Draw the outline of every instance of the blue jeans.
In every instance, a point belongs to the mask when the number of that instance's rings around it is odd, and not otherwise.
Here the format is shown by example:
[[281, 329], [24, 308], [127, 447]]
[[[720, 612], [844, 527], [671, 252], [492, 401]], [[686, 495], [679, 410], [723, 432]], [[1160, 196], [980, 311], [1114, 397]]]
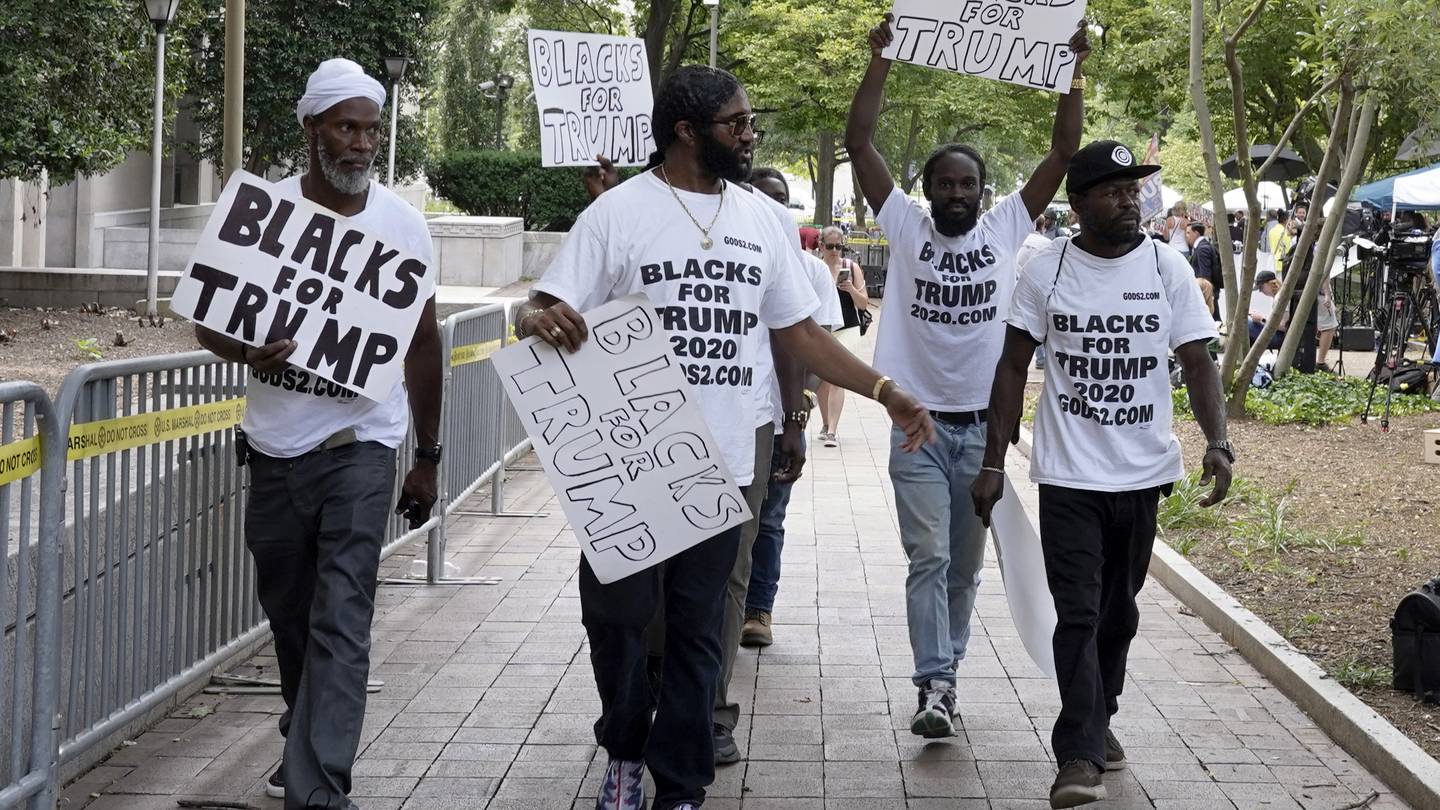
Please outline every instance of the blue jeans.
[[[764, 501], [759, 514], [759, 530], [752, 547], [752, 563], [750, 579], [746, 600], [746, 609], [772, 613], [781, 571], [781, 558], [784, 542], [784, 521], [794, 482], [777, 482], [772, 478], [769, 482]], [[781, 462], [779, 442], [772, 455], [772, 470], [778, 469]]]
[[889, 469], [896, 500], [902, 544], [910, 564], [906, 584], [907, 620], [915, 670], [912, 680], [919, 687], [933, 678], [954, 684], [956, 663], [964, 657], [970, 635], [970, 623], [985, 553], [985, 530], [974, 510], [969, 490], [981, 467], [986, 435], [985, 423], [960, 427], [936, 421], [936, 440], [911, 454], [900, 449], [905, 434], [897, 427], [892, 429]]

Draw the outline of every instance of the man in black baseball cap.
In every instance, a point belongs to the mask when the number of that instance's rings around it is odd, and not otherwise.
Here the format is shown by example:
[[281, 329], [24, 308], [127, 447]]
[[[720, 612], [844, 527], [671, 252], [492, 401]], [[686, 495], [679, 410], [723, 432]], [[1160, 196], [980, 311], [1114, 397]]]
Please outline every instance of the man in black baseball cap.
[[1138, 164], [1128, 146], [1102, 140], [1080, 149], [1070, 161], [1066, 190], [1081, 227], [1078, 237], [1057, 241], [1030, 260], [1018, 282], [1008, 318], [1005, 347], [993, 381], [982, 470], [970, 492], [985, 525], [1002, 493], [1004, 455], [1020, 413], [1029, 360], [1041, 343], [1051, 358], [1036, 416], [1030, 473], [1039, 490], [1039, 526], [1048, 584], [1054, 600], [1057, 622], [1052, 643], [1061, 707], [1052, 732], [1052, 748], [1060, 770], [1049, 795], [1051, 808], [1066, 808], [1107, 798], [1102, 772], [1125, 767], [1125, 751], [1109, 727], [1123, 687], [1129, 645], [1139, 626], [1135, 597], [1143, 585], [1155, 536], [1158, 501], [1184, 473], [1179, 444], [1172, 431], [1172, 405], [1166, 360], [1172, 350], [1183, 367], [1191, 406], [1208, 441], [1201, 482], [1215, 484], [1202, 506], [1217, 504], [1229, 488], [1233, 455], [1228, 443], [1219, 376], [1206, 347], [1217, 332], [1186, 259], [1171, 247], [1145, 238], [1140, 230], [1140, 179], [1160, 168]]

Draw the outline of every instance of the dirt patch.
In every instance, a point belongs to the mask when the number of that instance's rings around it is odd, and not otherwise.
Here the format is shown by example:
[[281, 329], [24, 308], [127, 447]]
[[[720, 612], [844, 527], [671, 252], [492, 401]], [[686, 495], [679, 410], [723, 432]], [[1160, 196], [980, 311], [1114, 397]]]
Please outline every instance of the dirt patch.
[[[1164, 537], [1204, 572], [1430, 753], [1440, 758], [1440, 709], [1389, 688], [1392, 656], [1388, 623], [1400, 598], [1423, 581], [1440, 574], [1440, 468], [1422, 463], [1422, 431], [1440, 427], [1440, 412], [1393, 418], [1389, 434], [1380, 432], [1378, 420], [1320, 427], [1273, 425], [1252, 421], [1231, 422], [1229, 432], [1238, 456], [1235, 474], [1249, 483], [1222, 511], [1228, 522], [1218, 526], [1171, 529]], [[1205, 439], [1194, 421], [1177, 421], [1176, 430], [1191, 466], [1202, 456]]]
[[[70, 309], [0, 308], [0, 380], [28, 380], [41, 385], [54, 397], [67, 374], [77, 366], [91, 362], [187, 352], [199, 349], [192, 325], [187, 321], [168, 320], [160, 327], [150, 327], [128, 310], [115, 308], [93, 312]], [[442, 319], [476, 305], [439, 305], [436, 314]], [[117, 346], [117, 333], [124, 339], [125, 346]]]

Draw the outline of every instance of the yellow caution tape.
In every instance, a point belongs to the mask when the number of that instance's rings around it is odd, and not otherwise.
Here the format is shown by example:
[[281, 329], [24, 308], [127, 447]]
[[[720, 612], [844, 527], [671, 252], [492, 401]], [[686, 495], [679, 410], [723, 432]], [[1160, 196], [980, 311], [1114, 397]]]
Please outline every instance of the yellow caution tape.
[[41, 468], [41, 453], [39, 435], [0, 446], [0, 485], [4, 485], [30, 476]]
[[245, 399], [241, 397], [210, 403], [72, 425], [69, 435], [67, 458], [72, 461], [231, 428], [241, 422], [245, 408]]
[[496, 352], [502, 345], [502, 341], [498, 339], [455, 347], [451, 352], [450, 363], [451, 367], [483, 361]]

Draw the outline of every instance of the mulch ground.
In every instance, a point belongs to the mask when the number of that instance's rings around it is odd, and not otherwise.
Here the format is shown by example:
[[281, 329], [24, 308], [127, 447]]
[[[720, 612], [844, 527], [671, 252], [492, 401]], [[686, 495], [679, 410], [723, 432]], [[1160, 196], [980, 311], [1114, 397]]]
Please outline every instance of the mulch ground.
[[[1236, 474], [1282, 502], [1284, 531], [1345, 540], [1324, 546], [1248, 553], [1232, 528], [1174, 531], [1166, 539], [1174, 546], [1187, 546], [1189, 560], [1435, 757], [1440, 755], [1440, 708], [1389, 688], [1392, 659], [1389, 621], [1400, 598], [1440, 571], [1440, 467], [1422, 462], [1422, 431], [1440, 427], [1440, 412], [1392, 419], [1390, 433], [1382, 433], [1377, 421], [1317, 427], [1232, 420], [1228, 432], [1237, 452]], [[1175, 425], [1191, 467], [1202, 457], [1205, 440], [1196, 423], [1184, 420]], [[1256, 519], [1245, 503], [1228, 503], [1223, 513], [1234, 519]]]

